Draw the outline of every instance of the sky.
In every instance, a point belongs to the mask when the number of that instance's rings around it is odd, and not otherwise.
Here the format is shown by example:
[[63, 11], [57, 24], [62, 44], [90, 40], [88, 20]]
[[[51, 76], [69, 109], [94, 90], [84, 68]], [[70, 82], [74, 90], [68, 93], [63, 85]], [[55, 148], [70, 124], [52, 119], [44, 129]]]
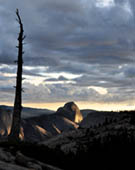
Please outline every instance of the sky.
[[135, 91], [134, 87], [135, 81], [135, 0], [49, 0], [4, 0], [0, 0], [0, 27], [1, 28], [0, 37], [0, 104], [5, 104], [12, 105], [14, 102], [14, 91], [16, 72], [16, 65], [14, 62], [17, 57], [17, 49], [15, 48], [17, 44], [17, 38], [19, 30], [15, 12], [17, 8], [19, 9], [23, 24], [26, 37], [25, 41], [24, 50], [23, 85], [25, 93], [23, 93], [23, 104], [29, 106], [34, 107], [51, 108], [56, 109], [60, 105], [70, 101], [74, 101], [78, 104], [80, 108], [85, 108], [101, 110], [112, 110], [135, 109]]

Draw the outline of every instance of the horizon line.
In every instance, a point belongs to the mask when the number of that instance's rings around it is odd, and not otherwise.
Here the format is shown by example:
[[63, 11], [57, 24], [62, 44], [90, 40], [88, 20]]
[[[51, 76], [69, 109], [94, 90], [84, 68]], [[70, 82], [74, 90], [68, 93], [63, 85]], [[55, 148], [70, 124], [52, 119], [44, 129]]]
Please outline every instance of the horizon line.
[[[80, 110], [86, 110], [84, 109], [99, 111], [118, 111], [116, 112], [125, 111], [131, 111], [135, 110], [135, 105], [126, 105], [128, 104], [124, 102], [120, 103], [96, 103], [95, 101], [95, 103], [80, 101], [74, 101], [74, 103], [76, 103]], [[47, 103], [23, 103], [22, 106], [24, 107], [38, 109], [46, 109], [50, 110], [55, 111], [60, 107], [63, 107], [65, 103], [68, 103], [66, 102], [53, 102], [49, 103], [49, 102]], [[13, 103], [7, 102], [0, 102], [0, 105], [7, 106], [12, 106], [13, 108], [14, 104]]]

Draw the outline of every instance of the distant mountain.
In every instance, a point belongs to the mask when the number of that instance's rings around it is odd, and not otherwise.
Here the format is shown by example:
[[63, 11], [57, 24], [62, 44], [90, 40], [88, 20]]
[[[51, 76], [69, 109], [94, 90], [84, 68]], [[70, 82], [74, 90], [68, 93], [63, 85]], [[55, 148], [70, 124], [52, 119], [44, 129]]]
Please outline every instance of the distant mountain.
[[[39, 109], [35, 108], [23, 107], [22, 112], [22, 118], [25, 118], [38, 116], [44, 114], [51, 114], [55, 112], [55, 111], [50, 110], [46, 109]], [[0, 105], [0, 111], [4, 111], [11, 112], [13, 111], [13, 107], [11, 106]]]
[[[76, 129], [80, 126], [78, 124], [83, 118], [83, 117], [77, 105], [73, 102], [69, 102], [64, 105], [64, 107], [59, 108], [55, 113], [51, 111], [42, 109], [38, 109], [24, 108], [23, 110], [23, 114], [21, 126], [20, 138], [24, 140], [33, 141], [40, 141], [45, 140], [61, 133], [64, 131], [65, 132]], [[11, 126], [12, 120], [12, 107], [2, 106], [0, 108], [0, 132], [1, 136], [6, 136], [9, 134]], [[30, 117], [28, 116], [33, 115]]]
[[[118, 119], [119, 115], [118, 113], [114, 112], [101, 112], [93, 110], [85, 109], [87, 110], [82, 110], [80, 111], [78, 106], [73, 102], [68, 102], [70, 103], [66, 103], [63, 107], [58, 108], [56, 112], [46, 109], [23, 108], [22, 113], [22, 124], [20, 136], [23, 139], [30, 141], [41, 141], [46, 140], [63, 132], [67, 132], [73, 130], [78, 129], [78, 127], [85, 128], [96, 126], [101, 124], [105, 121], [116, 119]], [[11, 126], [12, 120], [12, 113], [13, 107], [7, 106], [0, 106], [0, 134], [6, 136], [9, 134]]]
[[79, 107], [73, 102], [69, 102], [65, 104], [64, 107], [57, 108], [59, 109], [57, 110], [56, 114], [63, 116], [64, 116], [77, 123], [79, 123], [83, 120], [83, 116], [79, 109]]
[[66, 132], [77, 129], [79, 127], [78, 122], [79, 121], [83, 119], [83, 117], [77, 105], [73, 102], [68, 102], [70, 103], [66, 103], [63, 107], [58, 108], [58, 109], [55, 113], [48, 115], [43, 115], [36, 117], [24, 119], [22, 120], [22, 124], [23, 130], [21, 134], [22, 138], [24, 135], [24, 139], [30, 141], [42, 141], [62, 133], [62, 132]]

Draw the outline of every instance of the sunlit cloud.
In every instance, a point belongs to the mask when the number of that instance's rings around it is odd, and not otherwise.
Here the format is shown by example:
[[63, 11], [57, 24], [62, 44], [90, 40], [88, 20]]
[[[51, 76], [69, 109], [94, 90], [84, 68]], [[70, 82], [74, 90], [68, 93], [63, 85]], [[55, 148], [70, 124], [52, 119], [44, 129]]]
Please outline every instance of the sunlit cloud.
[[89, 86], [88, 89], [92, 88], [92, 89], [96, 90], [99, 94], [104, 95], [106, 95], [108, 92], [106, 88], [93, 86]]
[[107, 7], [111, 7], [115, 5], [114, 0], [97, 0], [96, 5], [98, 7], [104, 8]]

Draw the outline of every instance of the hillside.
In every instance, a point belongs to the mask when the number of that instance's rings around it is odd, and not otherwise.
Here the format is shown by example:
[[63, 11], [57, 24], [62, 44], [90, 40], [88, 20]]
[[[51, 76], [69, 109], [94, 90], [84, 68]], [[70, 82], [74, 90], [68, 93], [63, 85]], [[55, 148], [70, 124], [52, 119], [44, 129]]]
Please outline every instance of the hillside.
[[[36, 142], [45, 140], [61, 133], [64, 132], [70, 131], [78, 128], [79, 127], [78, 123], [83, 119], [83, 117], [77, 105], [73, 102], [68, 102], [70, 103], [66, 103], [63, 107], [57, 108], [59, 109], [55, 112], [50, 111], [48, 110], [36, 109], [24, 108], [22, 112], [28, 115], [33, 115], [30, 117], [22, 117], [21, 128], [20, 136], [21, 140], [30, 141], [36, 141]], [[5, 138], [10, 132], [10, 131], [12, 120], [12, 108], [3, 106], [0, 109], [0, 134], [2, 139], [3, 135]], [[37, 116], [32, 116], [35, 114]]]
[[134, 155], [135, 151], [135, 111], [125, 112], [114, 113], [114, 118], [117, 113], [117, 119], [105, 119], [105, 121], [97, 126], [86, 128], [80, 128], [74, 131], [71, 131], [67, 133], [64, 133], [47, 141], [42, 142], [41, 144], [54, 150], [56, 149], [65, 154], [65, 162], [64, 169], [69, 169], [71, 164], [73, 169], [76, 168], [81, 168], [88, 169], [86, 168], [99, 169], [119, 169], [124, 168], [129, 169], [133, 166], [134, 167], [133, 159], [132, 155]]
[[92, 111], [88, 113], [87, 112], [87, 117], [86, 115], [82, 121], [81, 120], [80, 127], [84, 128], [88, 128], [93, 126], [97, 126], [98, 125], [103, 124], [103, 122], [113, 120], [119, 119], [120, 117], [120, 116], [119, 112], [115, 112], [99, 111]]
[[117, 114], [117, 119], [110, 119], [106, 119], [103, 123], [96, 126], [84, 128], [80, 127], [77, 129], [62, 133], [47, 140], [37, 143], [29, 143], [23, 142], [17, 144], [13, 144], [6, 142], [0, 143], [0, 148], [1, 152], [0, 159], [0, 167], [6, 163], [4, 162], [8, 162], [9, 167], [17, 166], [17, 168], [23, 169], [32, 167], [36, 170], [40, 169], [42, 170], [47, 169], [54, 170], [58, 168], [63, 170], [76, 169], [102, 169], [106, 170], [123, 169], [129, 169], [134, 168], [134, 163], [135, 143], [135, 114], [134, 110], [129, 112], [118, 112], [113, 115]]

